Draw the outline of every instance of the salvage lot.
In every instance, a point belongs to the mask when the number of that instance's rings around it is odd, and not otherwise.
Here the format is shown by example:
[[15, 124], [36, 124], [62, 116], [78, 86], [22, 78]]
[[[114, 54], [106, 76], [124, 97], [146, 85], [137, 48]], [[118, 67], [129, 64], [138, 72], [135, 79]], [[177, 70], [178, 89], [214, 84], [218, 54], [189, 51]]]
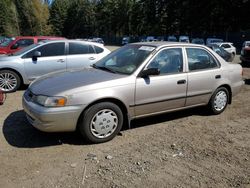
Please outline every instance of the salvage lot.
[[[2, 129], [0, 136], [0, 187], [250, 187], [250, 119], [249, 115], [250, 109], [250, 68], [244, 68], [244, 76], [246, 83], [239, 94], [233, 100], [233, 104], [228, 106], [225, 112], [217, 116], [209, 116], [202, 107], [138, 120], [132, 122], [132, 130], [123, 130], [119, 136], [107, 143], [95, 145], [87, 145], [78, 133], [42, 133], [30, 126], [25, 117], [21, 104], [21, 98], [24, 90], [9, 94], [4, 105], [0, 107], [0, 125]], [[238, 56], [234, 63], [239, 63]]]

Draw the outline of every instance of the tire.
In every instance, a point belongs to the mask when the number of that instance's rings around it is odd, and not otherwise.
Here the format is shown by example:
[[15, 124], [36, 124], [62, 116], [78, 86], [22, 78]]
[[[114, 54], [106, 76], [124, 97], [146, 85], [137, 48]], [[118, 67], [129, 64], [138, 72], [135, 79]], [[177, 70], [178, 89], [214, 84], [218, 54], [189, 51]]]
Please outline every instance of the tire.
[[19, 88], [21, 84], [21, 80], [18, 74], [13, 71], [9, 70], [1, 70], [0, 73], [0, 88], [3, 92], [7, 93], [14, 92]]
[[94, 105], [90, 107], [85, 111], [84, 112], [79, 123], [79, 128], [81, 133], [86, 141], [92, 143], [101, 143], [106, 142], [113, 139], [120, 131], [122, 127], [123, 123], [123, 114], [121, 110], [116, 104], [108, 102], [102, 102], [100, 103], [94, 104]]
[[212, 96], [208, 105], [210, 112], [215, 115], [222, 113], [226, 108], [228, 104], [229, 100], [229, 92], [225, 87], [221, 87], [217, 89], [216, 90]]

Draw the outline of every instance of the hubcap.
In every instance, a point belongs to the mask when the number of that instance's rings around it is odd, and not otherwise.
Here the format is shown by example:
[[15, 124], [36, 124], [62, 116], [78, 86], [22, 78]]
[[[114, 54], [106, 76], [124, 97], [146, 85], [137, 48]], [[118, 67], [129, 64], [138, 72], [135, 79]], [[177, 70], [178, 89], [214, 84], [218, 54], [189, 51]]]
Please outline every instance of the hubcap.
[[118, 118], [115, 112], [109, 109], [103, 109], [95, 114], [91, 121], [91, 126], [90, 128], [93, 135], [98, 138], [105, 138], [111, 135], [116, 130], [118, 123]]
[[10, 91], [14, 89], [17, 85], [17, 81], [16, 77], [13, 74], [9, 73], [1, 73], [0, 76], [0, 89], [4, 91]]
[[220, 111], [224, 109], [227, 103], [227, 95], [225, 91], [219, 91], [216, 95], [214, 101], [214, 106], [215, 110]]

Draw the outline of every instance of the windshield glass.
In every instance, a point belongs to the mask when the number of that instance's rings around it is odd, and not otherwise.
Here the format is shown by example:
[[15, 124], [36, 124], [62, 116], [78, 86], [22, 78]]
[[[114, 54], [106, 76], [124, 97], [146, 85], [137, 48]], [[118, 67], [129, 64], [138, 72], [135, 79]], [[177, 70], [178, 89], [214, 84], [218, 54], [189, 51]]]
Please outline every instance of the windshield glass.
[[132, 74], [142, 63], [155, 49], [156, 48], [151, 46], [145, 45], [129, 45], [121, 48], [113, 52], [99, 61], [95, 64], [94, 65], [95, 68], [99, 68], [103, 70], [108, 70], [111, 72], [119, 73], [124, 74]]
[[40, 45], [38, 42], [37, 44], [33, 44], [24, 48], [23, 48], [20, 50], [10, 55], [17, 56], [18, 56], [30, 50], [35, 47]]
[[13, 40], [10, 38], [6, 38], [2, 40], [4, 42], [0, 43], [0, 47], [7, 47]]

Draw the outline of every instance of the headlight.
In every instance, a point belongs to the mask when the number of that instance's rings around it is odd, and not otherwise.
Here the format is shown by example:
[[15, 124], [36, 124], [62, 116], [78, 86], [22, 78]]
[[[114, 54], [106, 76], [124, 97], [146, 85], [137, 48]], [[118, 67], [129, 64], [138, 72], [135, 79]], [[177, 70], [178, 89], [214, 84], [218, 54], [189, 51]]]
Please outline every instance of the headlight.
[[64, 97], [51, 97], [39, 95], [37, 97], [36, 95], [33, 99], [33, 103], [34, 102], [43, 106], [50, 107], [61, 107], [66, 105], [67, 99]]

